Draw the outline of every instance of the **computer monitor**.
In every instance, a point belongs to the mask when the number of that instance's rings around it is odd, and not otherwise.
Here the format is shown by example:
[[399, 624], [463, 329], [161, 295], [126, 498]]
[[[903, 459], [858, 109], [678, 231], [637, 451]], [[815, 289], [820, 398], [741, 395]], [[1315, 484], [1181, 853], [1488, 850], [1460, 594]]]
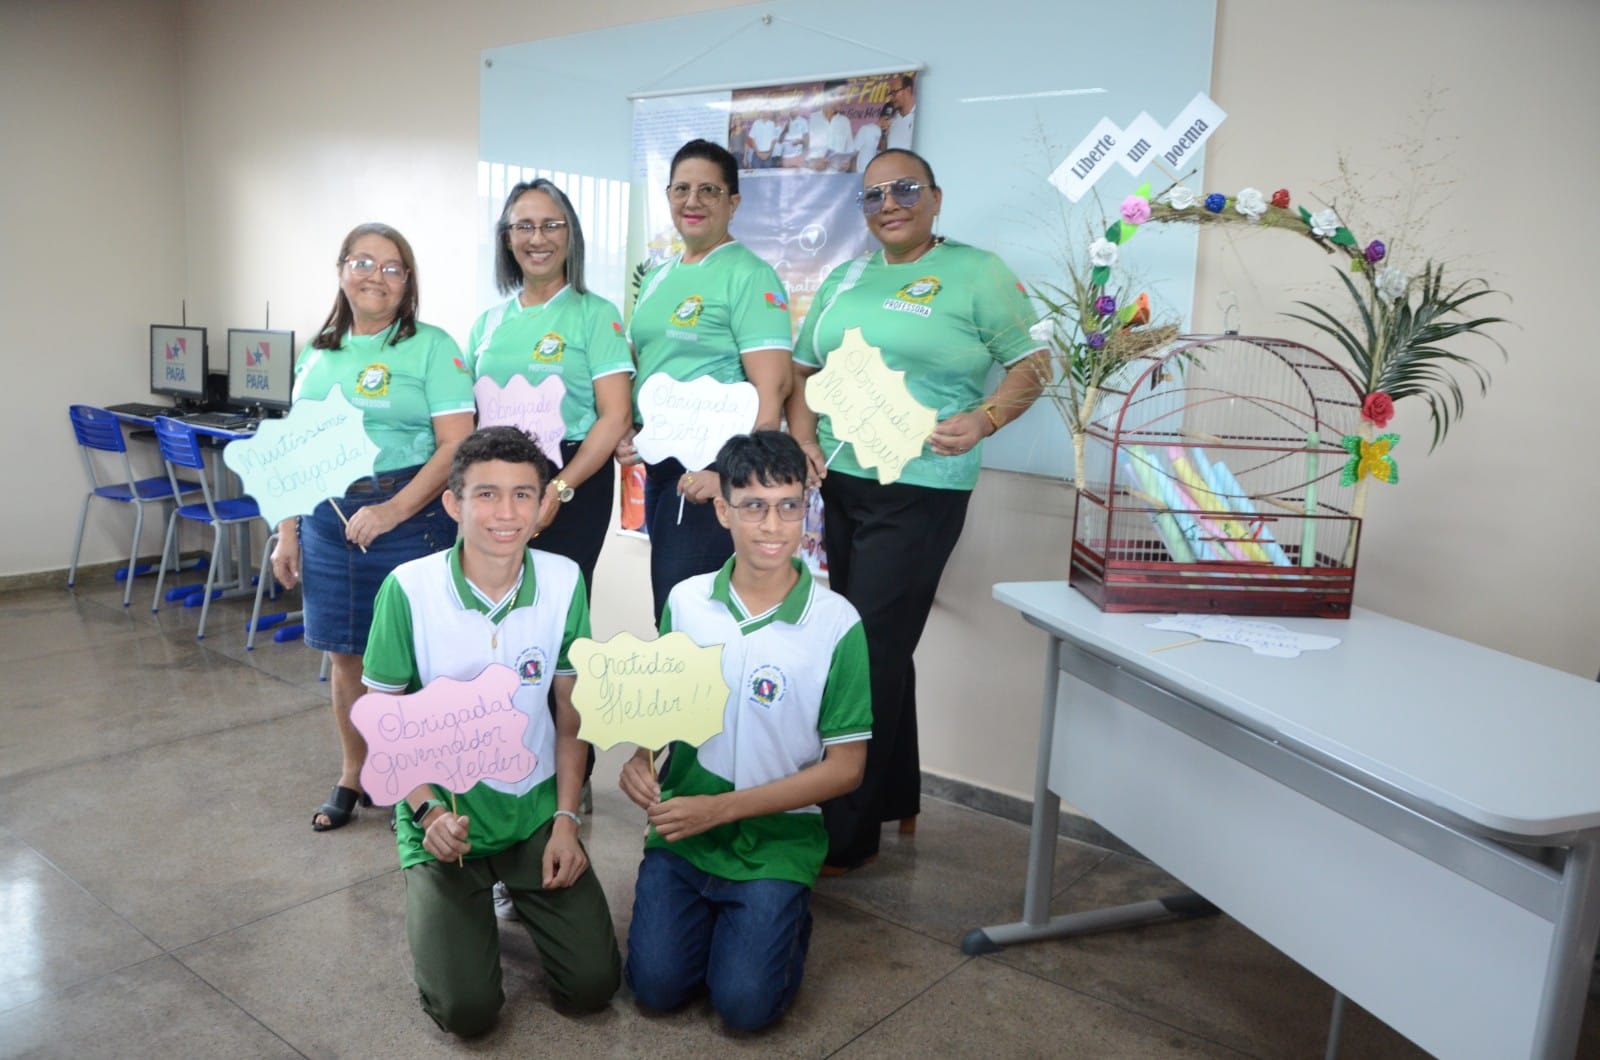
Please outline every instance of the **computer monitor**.
[[291, 402], [295, 348], [293, 331], [228, 329], [228, 401], [234, 407], [259, 407], [269, 411], [288, 411]]
[[150, 352], [151, 392], [181, 399], [203, 400], [206, 392], [207, 358], [206, 329], [201, 327], [150, 325]]

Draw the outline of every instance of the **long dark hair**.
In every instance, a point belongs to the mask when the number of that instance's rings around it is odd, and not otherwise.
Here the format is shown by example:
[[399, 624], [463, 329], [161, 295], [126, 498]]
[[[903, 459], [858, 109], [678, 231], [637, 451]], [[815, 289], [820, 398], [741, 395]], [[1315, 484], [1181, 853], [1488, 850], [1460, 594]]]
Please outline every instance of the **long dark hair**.
[[495, 271], [498, 289], [503, 295], [522, 288], [524, 281], [523, 273], [509, 244], [509, 214], [517, 199], [531, 191], [541, 191], [547, 194], [561, 211], [567, 225], [568, 246], [564, 264], [566, 281], [579, 295], [587, 292], [585, 277], [585, 244], [580, 224], [571, 202], [562, 190], [548, 179], [539, 178], [516, 184], [508, 194], [496, 227], [498, 243]]
[[[342, 271], [354, 243], [364, 235], [377, 235], [392, 241], [399, 251], [402, 265], [406, 270], [405, 288], [396, 315], [396, 326], [392, 328], [387, 344], [394, 345], [415, 335], [419, 296], [417, 269], [414, 254], [409, 243], [397, 230], [385, 224], [370, 222], [356, 226], [344, 239], [337, 260], [337, 268]], [[312, 342], [312, 347], [320, 349], [337, 349], [352, 326], [354, 315], [342, 288], [336, 294], [334, 306]]]

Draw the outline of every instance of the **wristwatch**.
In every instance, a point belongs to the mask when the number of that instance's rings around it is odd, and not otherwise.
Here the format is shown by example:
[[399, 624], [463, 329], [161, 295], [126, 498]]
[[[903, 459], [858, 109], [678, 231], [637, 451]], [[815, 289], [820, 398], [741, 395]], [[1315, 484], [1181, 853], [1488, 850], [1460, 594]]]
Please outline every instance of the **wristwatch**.
[[551, 483], [555, 490], [559, 501], [564, 504], [572, 500], [575, 494], [574, 488], [568, 484], [561, 478], [557, 476]]

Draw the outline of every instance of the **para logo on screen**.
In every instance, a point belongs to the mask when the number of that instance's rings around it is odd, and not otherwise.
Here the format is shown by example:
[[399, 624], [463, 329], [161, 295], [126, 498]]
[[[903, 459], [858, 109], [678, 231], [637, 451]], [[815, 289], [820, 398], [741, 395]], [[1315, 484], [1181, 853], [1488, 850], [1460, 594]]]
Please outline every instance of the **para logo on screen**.
[[177, 337], [165, 344], [165, 378], [167, 382], [181, 383], [186, 381], [186, 373], [185, 369], [187, 353], [187, 339], [182, 337]]
[[268, 364], [271, 355], [269, 342], [260, 341], [245, 349], [245, 385], [247, 389], [265, 391], [270, 388], [268, 376]]

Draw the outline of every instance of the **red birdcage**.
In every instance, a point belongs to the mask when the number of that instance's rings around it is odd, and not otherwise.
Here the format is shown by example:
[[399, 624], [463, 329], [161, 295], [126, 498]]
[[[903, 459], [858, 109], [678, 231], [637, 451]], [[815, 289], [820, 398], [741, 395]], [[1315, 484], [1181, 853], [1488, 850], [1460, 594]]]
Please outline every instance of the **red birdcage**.
[[1156, 353], [1131, 359], [1103, 386], [1085, 429], [1084, 474], [1075, 509], [1070, 583], [1106, 610], [1347, 617], [1352, 602], [1360, 520], [1349, 515], [1355, 487], [1340, 483], [1348, 455], [1340, 440], [1358, 431], [1362, 389], [1348, 372], [1318, 351], [1288, 340], [1232, 335], [1182, 337]]

